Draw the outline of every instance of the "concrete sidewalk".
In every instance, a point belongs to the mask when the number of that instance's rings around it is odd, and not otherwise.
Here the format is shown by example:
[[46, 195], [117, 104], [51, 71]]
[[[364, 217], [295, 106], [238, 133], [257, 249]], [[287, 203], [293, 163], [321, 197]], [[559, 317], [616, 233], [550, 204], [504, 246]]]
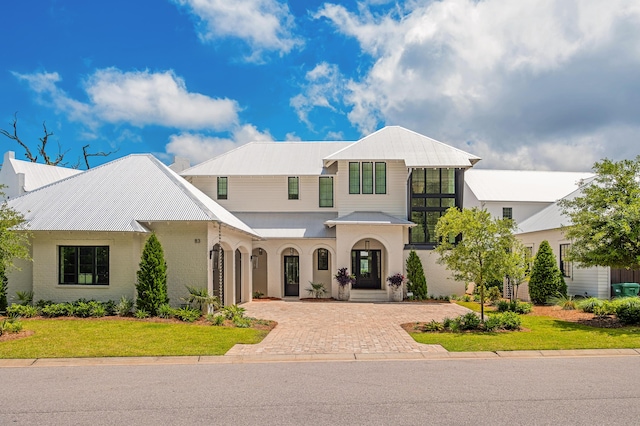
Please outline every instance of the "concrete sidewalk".
[[0, 368], [74, 367], [84, 366], [177, 365], [240, 364], [245, 363], [288, 362], [344, 362], [391, 361], [404, 360], [408, 361], [429, 360], [490, 359], [494, 360], [508, 358], [564, 358], [587, 357], [640, 356], [640, 349], [590, 349], [585, 350], [556, 350], [522, 351], [470, 352], [403, 353], [349, 354], [263, 355], [233, 356], [193, 356], [171, 357], [124, 357], [102, 358], [62, 358], [40, 359], [0, 359]]

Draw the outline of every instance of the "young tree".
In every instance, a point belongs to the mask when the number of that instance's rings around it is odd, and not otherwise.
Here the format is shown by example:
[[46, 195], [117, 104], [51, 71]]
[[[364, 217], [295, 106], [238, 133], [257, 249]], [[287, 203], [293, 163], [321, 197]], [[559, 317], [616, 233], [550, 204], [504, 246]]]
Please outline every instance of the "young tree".
[[136, 286], [137, 294], [136, 309], [146, 311], [153, 316], [157, 316], [157, 311], [160, 306], [169, 302], [167, 291], [167, 266], [165, 261], [162, 246], [154, 233], [146, 241], [143, 251], [140, 264], [140, 269], [137, 273], [137, 281]]
[[640, 155], [633, 160], [624, 160], [616, 162], [607, 159], [594, 163], [593, 170], [597, 174], [594, 181], [582, 188], [582, 194], [572, 199], [560, 200], [560, 205], [564, 214], [570, 218], [571, 225], [563, 229], [565, 236], [572, 241], [569, 257], [582, 266], [608, 266], [613, 268], [640, 269]]
[[420, 258], [414, 250], [411, 250], [406, 262], [407, 284], [407, 290], [413, 293], [414, 298], [421, 300], [427, 299], [428, 295], [428, 290], [423, 268]]
[[567, 287], [561, 272], [557, 266], [556, 259], [549, 244], [546, 240], [541, 243], [535, 258], [529, 282], [529, 294], [532, 302], [536, 304], [545, 304], [550, 297], [563, 296], [567, 297]]
[[519, 251], [513, 232], [516, 224], [510, 219], [493, 219], [487, 211], [475, 208], [459, 210], [455, 208], [451, 208], [441, 217], [436, 226], [436, 235], [440, 242], [436, 249], [440, 256], [438, 263], [445, 264], [448, 269], [452, 270], [455, 279], [467, 282], [473, 282], [480, 290], [481, 317], [484, 321], [485, 284], [489, 281], [496, 280], [502, 281], [509, 271], [509, 266], [516, 263], [511, 257], [523, 255]]
[[3, 201], [0, 205], [0, 310], [6, 306], [7, 286], [8, 286], [7, 273], [16, 268], [14, 261], [18, 259], [30, 260], [29, 247], [29, 239], [30, 235], [26, 227], [26, 222], [24, 216], [19, 212], [9, 206], [2, 191], [3, 186], [0, 184], [0, 197]]

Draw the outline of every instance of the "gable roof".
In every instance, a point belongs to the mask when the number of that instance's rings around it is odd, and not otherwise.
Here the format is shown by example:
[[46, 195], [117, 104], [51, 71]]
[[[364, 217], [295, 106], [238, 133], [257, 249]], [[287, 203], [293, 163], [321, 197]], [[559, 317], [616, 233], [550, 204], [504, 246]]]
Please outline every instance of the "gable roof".
[[325, 163], [338, 160], [404, 160], [406, 166], [410, 168], [436, 167], [469, 168], [479, 161], [479, 157], [399, 126], [387, 126], [365, 137], [345, 148], [326, 157]]
[[140, 222], [173, 221], [216, 221], [253, 236], [258, 236], [253, 230], [195, 187], [186, 181], [150, 154], [135, 154], [118, 159], [69, 178], [44, 187], [8, 201], [12, 207], [23, 213], [31, 230], [68, 230], [148, 232]]
[[[548, 230], [559, 229], [566, 226], [572, 225], [570, 219], [564, 215], [557, 201], [542, 210], [518, 224], [516, 234], [528, 233]], [[584, 185], [562, 198], [570, 200], [580, 196], [584, 187], [593, 183], [595, 176], [585, 180]]]
[[579, 182], [592, 178], [595, 174], [588, 172], [529, 171], [515, 170], [500, 170], [472, 169], [465, 172], [465, 183], [479, 201], [505, 201], [528, 202], [554, 202], [577, 189]]
[[54, 182], [82, 173], [82, 170], [68, 168], [37, 163], [15, 159], [15, 155], [12, 151], [5, 153], [3, 166], [7, 166], [7, 161], [15, 174], [24, 174], [24, 185], [22, 189], [25, 191], [31, 191]]
[[307, 175], [320, 175], [323, 171], [323, 158], [353, 143], [351, 142], [270, 142], [260, 141], [249, 143], [197, 165], [182, 171], [179, 175], [186, 176], [241, 176], [252, 175], [257, 176], [280, 175], [294, 176]]

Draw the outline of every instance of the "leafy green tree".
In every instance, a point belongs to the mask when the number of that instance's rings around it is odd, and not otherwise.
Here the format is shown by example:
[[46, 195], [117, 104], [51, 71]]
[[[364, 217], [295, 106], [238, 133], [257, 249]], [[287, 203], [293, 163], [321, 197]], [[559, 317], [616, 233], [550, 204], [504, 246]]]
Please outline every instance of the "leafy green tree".
[[17, 269], [14, 260], [19, 259], [30, 260], [29, 245], [30, 234], [26, 227], [26, 222], [24, 216], [19, 212], [9, 206], [2, 191], [3, 186], [0, 184], [0, 197], [3, 201], [0, 205], [0, 310], [3, 310], [3, 305], [6, 309], [6, 301], [8, 282], [6, 274], [13, 269]]
[[167, 291], [167, 266], [164, 257], [162, 246], [154, 233], [147, 240], [141, 257], [140, 268], [137, 272], [137, 279], [136, 288], [137, 292], [136, 309], [147, 312], [155, 317], [160, 306], [169, 302]]
[[418, 300], [423, 300], [428, 298], [428, 290], [423, 268], [420, 258], [414, 250], [411, 250], [406, 261], [407, 285], [407, 291], [413, 292], [413, 297]]
[[441, 217], [436, 226], [436, 235], [440, 242], [436, 249], [440, 256], [439, 263], [446, 265], [447, 269], [452, 270], [454, 278], [468, 283], [472, 282], [480, 288], [481, 317], [484, 321], [485, 283], [497, 280], [502, 281], [516, 262], [513, 258], [522, 255], [519, 245], [513, 234], [515, 222], [508, 219], [493, 219], [487, 211], [475, 208], [459, 210], [455, 208], [451, 208]]
[[535, 258], [529, 282], [529, 295], [533, 303], [538, 304], [545, 304], [550, 297], [567, 296], [567, 287], [561, 272], [557, 266], [556, 259], [549, 244], [546, 240], [541, 243]]
[[607, 159], [594, 163], [593, 170], [596, 174], [594, 181], [582, 188], [580, 195], [572, 199], [560, 200], [560, 205], [565, 215], [571, 219], [571, 225], [563, 229], [565, 236], [572, 241], [569, 257], [582, 266], [608, 266], [613, 268], [640, 269], [640, 155], [633, 160], [624, 160], [616, 162]]

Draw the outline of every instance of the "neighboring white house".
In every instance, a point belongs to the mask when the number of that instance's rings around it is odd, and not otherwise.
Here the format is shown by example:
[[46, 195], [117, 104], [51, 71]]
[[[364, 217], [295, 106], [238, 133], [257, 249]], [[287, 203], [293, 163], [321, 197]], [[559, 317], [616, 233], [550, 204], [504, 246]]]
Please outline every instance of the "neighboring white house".
[[[611, 272], [609, 267], [597, 267], [581, 268], [567, 260], [566, 256], [571, 243], [563, 234], [561, 227], [571, 225], [570, 221], [563, 213], [557, 202], [547, 207], [538, 213], [518, 224], [517, 236], [534, 255], [537, 251], [542, 241], [547, 239], [553, 251], [568, 288], [568, 294], [580, 296], [592, 296], [600, 298], [609, 298], [611, 286]], [[583, 192], [580, 187], [562, 198], [571, 200]], [[591, 184], [593, 177], [584, 181], [585, 185]]]
[[479, 161], [478, 157], [403, 128], [388, 126], [356, 142], [253, 142], [181, 172], [182, 178], [150, 155], [130, 155], [10, 200], [10, 205], [26, 215], [32, 234], [32, 263], [23, 263], [23, 270], [10, 275], [9, 291], [34, 290], [35, 298], [68, 301], [79, 298], [118, 299], [122, 294], [132, 297], [142, 247], [149, 232], [155, 231], [164, 248], [168, 266], [170, 302], [177, 304], [186, 293], [185, 285], [204, 286], [222, 296], [225, 304], [251, 300], [254, 291], [275, 297], [306, 297], [310, 282], [323, 282], [334, 297], [339, 292], [333, 276], [338, 268], [346, 267], [357, 276], [351, 300], [388, 300], [386, 277], [403, 271], [410, 248], [416, 249], [422, 260], [431, 295], [462, 294], [465, 284], [451, 280], [449, 271], [436, 263], [434, 228], [439, 217], [451, 206], [463, 207], [464, 172]]
[[6, 186], [2, 190], [8, 199], [16, 197], [54, 182], [73, 176], [82, 172], [81, 170], [30, 162], [15, 159], [15, 152], [9, 151], [4, 154], [3, 163], [0, 172], [0, 185]]
[[476, 207], [485, 209], [495, 217], [500, 218], [509, 218], [519, 223], [532, 216], [578, 188], [579, 183], [594, 176], [592, 172], [581, 172], [535, 171], [471, 169], [465, 174], [464, 207], [469, 208]]

